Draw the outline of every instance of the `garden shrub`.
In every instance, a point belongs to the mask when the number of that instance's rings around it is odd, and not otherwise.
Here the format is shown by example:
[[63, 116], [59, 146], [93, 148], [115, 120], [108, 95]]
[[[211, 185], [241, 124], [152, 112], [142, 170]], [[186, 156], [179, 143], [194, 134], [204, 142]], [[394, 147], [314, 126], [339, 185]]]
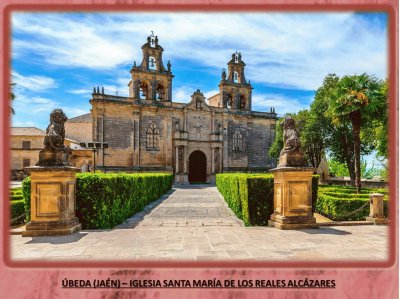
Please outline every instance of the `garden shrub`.
[[[364, 220], [369, 214], [370, 209], [369, 202], [371, 192], [372, 193], [380, 193], [384, 194], [384, 214], [386, 218], [388, 214], [388, 190], [384, 189], [374, 189], [362, 188], [360, 194], [357, 194], [355, 187], [341, 186], [320, 186], [318, 194], [318, 198], [316, 207], [316, 211], [334, 221], [355, 221]], [[351, 213], [362, 207], [365, 206], [361, 210], [354, 213]]]
[[[218, 189], [231, 209], [238, 218], [242, 219], [246, 226], [252, 225], [263, 226], [268, 225], [268, 221], [273, 212], [274, 184], [273, 174], [258, 174], [235, 173], [216, 174], [216, 184]], [[318, 180], [319, 176], [315, 175], [312, 179], [312, 194], [313, 212], [315, 209], [315, 205], [317, 200], [318, 188]]]
[[312, 212], [314, 213], [316, 209], [316, 205], [318, 197], [319, 181], [319, 175], [313, 175], [312, 178]]
[[[78, 173], [76, 176], [76, 214], [84, 229], [111, 228], [121, 223], [135, 213], [143, 209], [145, 205], [158, 198], [170, 189], [171, 189], [173, 181], [173, 175], [166, 173], [145, 173], [141, 174], [109, 173], [105, 174], [101, 173]], [[26, 216], [26, 221], [30, 222], [30, 203], [31, 181], [29, 176], [22, 182], [22, 190], [24, 197]]]
[[[21, 200], [10, 201], [11, 215], [11, 219], [14, 219], [24, 214], [25, 210], [24, 200], [23, 199]], [[19, 224], [24, 222], [24, 218], [23, 218], [11, 224]]]
[[173, 178], [172, 174], [154, 173], [143, 174], [109, 173], [105, 174], [99, 173], [94, 174], [88, 173], [81, 173], [76, 175], [76, 214], [84, 229], [100, 229], [111, 228], [121, 223], [135, 213], [143, 209], [145, 205], [157, 199], [172, 187]]
[[240, 186], [243, 220], [246, 225], [250, 225], [267, 226], [270, 216], [273, 212], [273, 203], [274, 191], [273, 189], [274, 185], [273, 176], [268, 174], [262, 175], [251, 175], [239, 178]]
[[9, 194], [10, 192], [10, 199], [11, 201], [22, 200], [23, 198], [22, 191], [22, 187], [17, 187], [10, 189]]
[[30, 221], [31, 199], [30, 200], [31, 194], [31, 181], [30, 177], [26, 177], [22, 182], [22, 192], [24, 201], [24, 205], [26, 216], [25, 221], [26, 223]]

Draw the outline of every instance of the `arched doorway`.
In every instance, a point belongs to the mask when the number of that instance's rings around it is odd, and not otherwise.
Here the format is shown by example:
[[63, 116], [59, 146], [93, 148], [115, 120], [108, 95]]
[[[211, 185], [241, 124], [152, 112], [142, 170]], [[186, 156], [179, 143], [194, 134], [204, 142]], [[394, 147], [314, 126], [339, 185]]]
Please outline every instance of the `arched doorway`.
[[202, 152], [197, 150], [197, 151], [192, 152], [190, 156], [189, 157], [189, 174], [188, 179], [190, 183], [197, 183], [201, 182], [205, 183], [206, 181], [206, 174], [207, 160], [205, 154]]

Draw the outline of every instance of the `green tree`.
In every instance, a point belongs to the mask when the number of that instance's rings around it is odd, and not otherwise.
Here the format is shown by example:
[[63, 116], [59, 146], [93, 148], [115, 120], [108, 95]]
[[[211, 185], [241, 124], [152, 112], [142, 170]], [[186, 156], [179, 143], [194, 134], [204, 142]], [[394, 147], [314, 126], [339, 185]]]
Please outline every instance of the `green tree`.
[[330, 175], [334, 177], [349, 176], [349, 172], [346, 164], [345, 163], [341, 163], [338, 161], [334, 159], [328, 159], [328, 162], [327, 160]]
[[276, 129], [276, 136], [274, 141], [269, 150], [269, 155], [277, 159], [279, 158], [279, 154], [283, 147], [283, 133], [281, 124], [285, 117], [291, 116], [295, 120], [296, 124], [296, 128], [299, 133], [302, 150], [309, 164], [316, 168], [318, 167], [321, 161], [324, 150], [324, 145], [323, 138], [321, 134], [320, 127], [316, 119], [311, 116], [309, 110], [304, 109], [299, 111], [298, 113], [287, 113], [282, 119], [278, 121], [278, 125]]
[[355, 185], [359, 194], [361, 187], [361, 165], [360, 161], [361, 153], [361, 129], [364, 120], [369, 118], [374, 114], [379, 113], [379, 109], [382, 108], [382, 102], [386, 102], [382, 93], [382, 86], [383, 82], [365, 73], [361, 75], [345, 76], [340, 79], [335, 88], [332, 89], [329, 95], [329, 105], [326, 114], [332, 118], [332, 123], [339, 127], [350, 123], [351, 130], [354, 142], [353, 146], [354, 158]]

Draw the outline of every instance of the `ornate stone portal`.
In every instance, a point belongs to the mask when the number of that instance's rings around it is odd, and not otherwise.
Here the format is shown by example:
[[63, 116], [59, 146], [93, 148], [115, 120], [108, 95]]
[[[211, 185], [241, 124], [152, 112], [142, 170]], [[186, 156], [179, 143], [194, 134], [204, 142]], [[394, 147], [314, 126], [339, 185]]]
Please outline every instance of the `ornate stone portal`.
[[294, 120], [290, 117], [287, 117], [282, 124], [283, 130], [284, 147], [280, 154], [279, 163], [277, 168], [271, 170], [274, 174], [274, 212], [268, 222], [269, 226], [273, 226], [280, 229], [317, 228], [316, 220], [312, 212], [312, 176], [314, 172], [314, 168], [308, 166], [307, 162], [302, 152], [298, 133], [296, 129]]
[[36, 166], [27, 168], [31, 176], [31, 220], [26, 227], [26, 231], [21, 235], [28, 236], [65, 235], [81, 230], [81, 225], [75, 215], [75, 173], [80, 172], [79, 168], [72, 167], [69, 161], [69, 156], [70, 150], [64, 144], [65, 133], [64, 128], [64, 124], [67, 118], [61, 109], [55, 109], [50, 115], [50, 123], [46, 131], [46, 136], [44, 140], [44, 148], [39, 154], [39, 161]]

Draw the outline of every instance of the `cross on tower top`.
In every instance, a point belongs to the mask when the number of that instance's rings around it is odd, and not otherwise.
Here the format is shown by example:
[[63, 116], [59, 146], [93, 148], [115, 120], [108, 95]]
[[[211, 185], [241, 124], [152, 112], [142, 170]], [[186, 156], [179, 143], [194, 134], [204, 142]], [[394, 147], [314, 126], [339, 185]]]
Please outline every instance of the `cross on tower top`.
[[155, 37], [153, 31], [151, 31], [150, 40], [150, 44], [153, 48], [155, 45]]

